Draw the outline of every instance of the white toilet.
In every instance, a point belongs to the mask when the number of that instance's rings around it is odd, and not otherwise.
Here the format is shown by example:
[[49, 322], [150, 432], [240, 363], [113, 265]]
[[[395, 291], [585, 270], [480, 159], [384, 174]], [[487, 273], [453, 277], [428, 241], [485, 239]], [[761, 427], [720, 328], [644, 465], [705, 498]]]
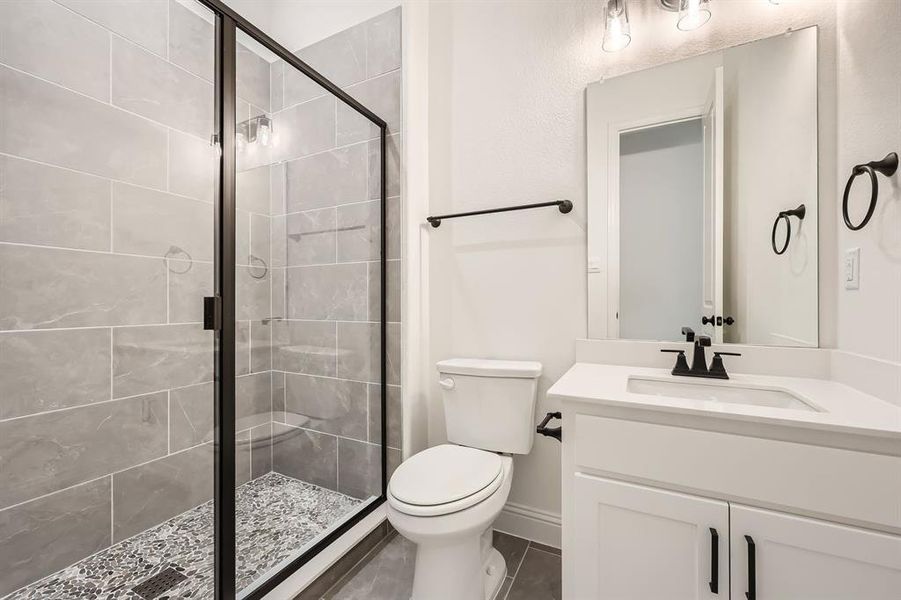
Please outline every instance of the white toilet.
[[438, 363], [439, 383], [442, 389], [449, 443], [427, 449], [409, 458], [396, 469], [388, 485], [388, 520], [403, 536], [417, 544], [412, 600], [494, 600], [507, 574], [506, 562], [492, 544], [492, 524], [505, 504], [510, 490], [513, 471], [512, 454], [530, 453], [534, 438], [537, 386], [542, 367], [538, 362], [471, 359], [451, 359]]

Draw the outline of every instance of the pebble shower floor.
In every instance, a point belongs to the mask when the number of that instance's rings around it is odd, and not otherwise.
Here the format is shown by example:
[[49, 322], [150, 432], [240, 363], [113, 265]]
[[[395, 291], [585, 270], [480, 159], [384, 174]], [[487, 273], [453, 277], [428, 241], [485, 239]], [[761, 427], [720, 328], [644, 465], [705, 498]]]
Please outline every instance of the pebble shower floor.
[[[187, 578], [159, 596], [157, 600], [204, 599], [213, 598], [213, 505], [210, 501], [87, 558], [7, 596], [4, 600], [140, 600], [141, 596], [131, 590], [134, 586], [168, 568], [174, 568]], [[237, 488], [236, 524], [237, 542], [237, 588], [241, 590], [352, 512], [361, 504], [360, 500], [279, 474], [271, 472]]]

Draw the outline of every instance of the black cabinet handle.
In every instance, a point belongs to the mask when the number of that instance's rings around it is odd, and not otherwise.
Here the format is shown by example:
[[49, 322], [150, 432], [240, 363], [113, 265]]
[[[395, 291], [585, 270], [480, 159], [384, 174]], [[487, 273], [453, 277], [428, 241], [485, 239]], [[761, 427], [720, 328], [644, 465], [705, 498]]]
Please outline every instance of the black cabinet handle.
[[703, 325], [714, 325], [716, 317], [714, 316], [707, 317], [706, 315], [702, 315], [702, 317], [701, 321]]
[[715, 594], [718, 594], [718, 572], [719, 568], [718, 553], [718, 549], [719, 539], [717, 530], [714, 528], [708, 528], [711, 536], [711, 577], [709, 583], [710, 591]]
[[744, 535], [744, 538], [747, 544], [747, 550], [748, 554], [747, 558], [748, 580], [747, 586], [748, 590], [745, 594], [747, 600], [756, 600], [756, 547], [753, 538], [748, 535]]

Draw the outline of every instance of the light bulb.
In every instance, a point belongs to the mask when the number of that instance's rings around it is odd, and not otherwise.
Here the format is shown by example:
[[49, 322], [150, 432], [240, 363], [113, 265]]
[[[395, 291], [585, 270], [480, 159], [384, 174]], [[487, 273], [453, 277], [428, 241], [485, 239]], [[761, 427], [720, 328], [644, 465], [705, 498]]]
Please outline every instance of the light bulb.
[[615, 52], [623, 49], [628, 46], [631, 40], [630, 27], [626, 5], [626, 0], [608, 0], [606, 11], [606, 27], [602, 47], [604, 51], [611, 52]]
[[260, 123], [258, 134], [258, 140], [262, 146], [266, 147], [270, 145], [272, 138], [272, 130], [271, 121], [267, 118], [263, 118]]
[[680, 0], [680, 7], [677, 28], [684, 31], [689, 31], [697, 29], [707, 23], [711, 16], [711, 12], [709, 6], [709, 0]]

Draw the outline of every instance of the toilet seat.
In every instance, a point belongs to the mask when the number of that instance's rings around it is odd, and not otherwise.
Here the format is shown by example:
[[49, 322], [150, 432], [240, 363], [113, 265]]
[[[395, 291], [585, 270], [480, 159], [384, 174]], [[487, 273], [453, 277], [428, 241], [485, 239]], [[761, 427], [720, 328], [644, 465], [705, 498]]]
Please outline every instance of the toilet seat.
[[492, 495], [503, 484], [504, 476], [504, 457], [484, 450], [449, 444], [444, 444], [424, 450], [401, 464], [392, 475], [388, 488], [388, 498], [392, 506], [400, 512], [415, 516], [436, 516], [454, 513], [476, 505]]

